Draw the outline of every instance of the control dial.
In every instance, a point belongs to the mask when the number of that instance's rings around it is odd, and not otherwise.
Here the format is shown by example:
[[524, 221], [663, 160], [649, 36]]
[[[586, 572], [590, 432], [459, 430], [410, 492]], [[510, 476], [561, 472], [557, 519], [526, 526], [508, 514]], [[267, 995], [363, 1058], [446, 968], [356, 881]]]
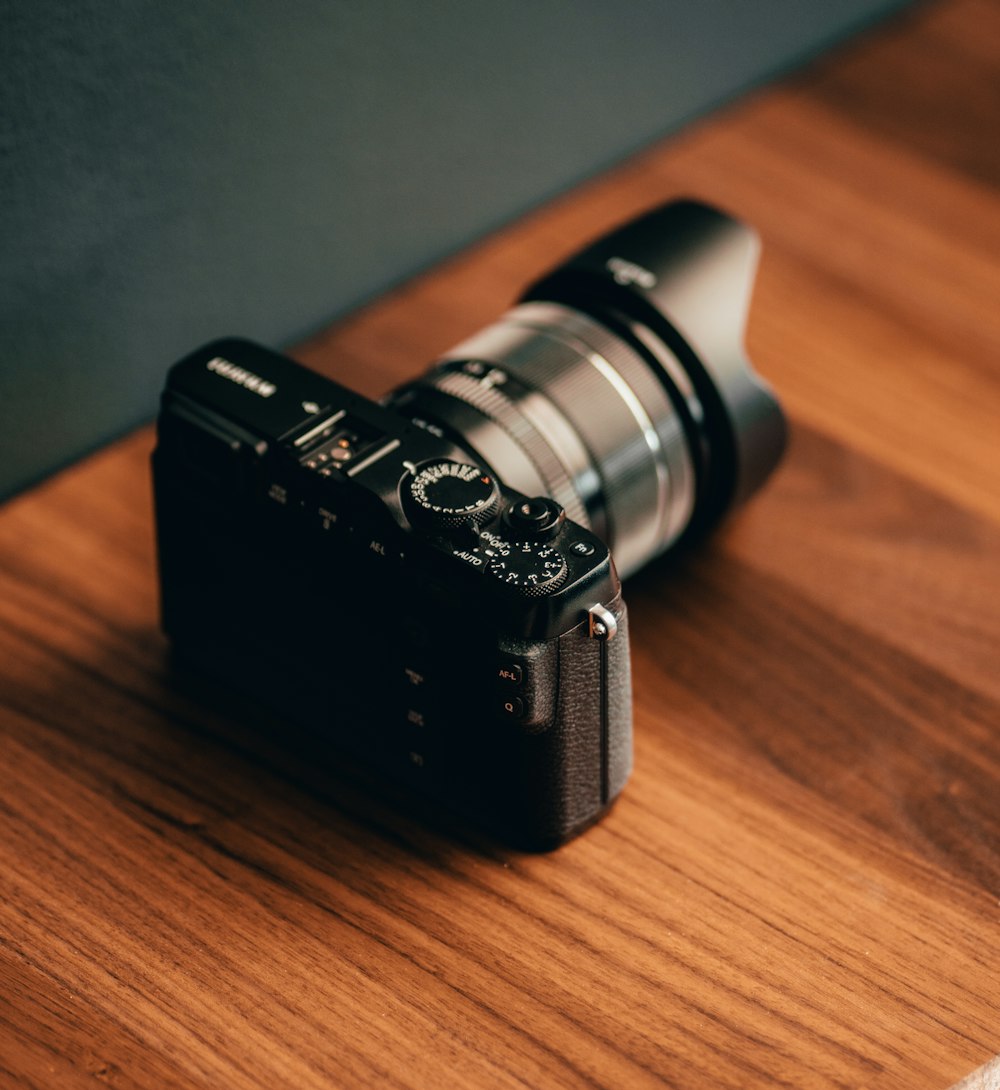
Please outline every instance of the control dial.
[[529, 597], [541, 597], [556, 590], [565, 582], [567, 575], [567, 562], [562, 554], [547, 544], [535, 541], [510, 542], [494, 540], [489, 542], [486, 552], [488, 559], [486, 570], [490, 575], [507, 585], [515, 586]]
[[443, 459], [418, 464], [410, 477], [403, 480], [401, 492], [406, 511], [411, 520], [425, 526], [435, 526], [442, 529], [482, 525], [494, 517], [500, 507], [501, 493], [493, 475], [474, 465]]

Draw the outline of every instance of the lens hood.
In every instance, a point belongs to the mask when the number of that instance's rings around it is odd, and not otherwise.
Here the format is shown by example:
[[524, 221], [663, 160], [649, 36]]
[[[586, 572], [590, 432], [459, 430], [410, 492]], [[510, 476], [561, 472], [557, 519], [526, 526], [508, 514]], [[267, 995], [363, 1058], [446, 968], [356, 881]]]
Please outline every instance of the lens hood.
[[697, 522], [712, 523], [729, 507], [746, 499], [763, 484], [779, 460], [786, 442], [786, 424], [779, 405], [767, 384], [755, 373], [744, 348], [744, 333], [760, 248], [759, 236], [743, 223], [704, 203], [686, 200], [663, 206], [602, 237], [526, 290], [522, 301], [550, 300], [571, 305], [630, 338], [635, 346], [656, 357], [665, 383], [678, 388], [675, 361], [658, 349], [657, 339], [681, 362], [696, 395], [687, 399], [693, 424], [701, 431], [702, 481]]

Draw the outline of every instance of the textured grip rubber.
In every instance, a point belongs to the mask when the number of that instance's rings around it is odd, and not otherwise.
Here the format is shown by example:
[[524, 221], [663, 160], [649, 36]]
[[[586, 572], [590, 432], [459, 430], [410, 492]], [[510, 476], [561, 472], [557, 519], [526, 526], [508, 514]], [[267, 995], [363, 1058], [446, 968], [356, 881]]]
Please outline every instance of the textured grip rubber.
[[509, 645], [515, 653], [535, 652], [536, 685], [556, 695], [552, 725], [540, 733], [525, 732], [521, 738], [511, 798], [505, 808], [513, 817], [512, 834], [525, 847], [547, 850], [570, 839], [600, 817], [624, 787], [632, 766], [632, 718], [630, 661], [626, 610], [620, 594], [605, 606], [617, 617], [618, 634], [609, 642], [590, 637], [587, 620], [544, 646], [544, 654], [538, 655], [539, 644]]

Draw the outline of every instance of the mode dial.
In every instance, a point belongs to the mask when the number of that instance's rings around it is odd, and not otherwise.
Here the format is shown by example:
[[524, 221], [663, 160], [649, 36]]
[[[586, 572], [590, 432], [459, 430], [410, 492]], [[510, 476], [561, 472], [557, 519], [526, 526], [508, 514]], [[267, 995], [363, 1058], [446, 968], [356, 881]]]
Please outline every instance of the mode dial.
[[509, 542], [492, 540], [485, 551], [488, 557], [486, 572], [504, 583], [518, 588], [529, 597], [539, 597], [553, 592], [563, 584], [567, 576], [567, 563], [563, 555], [551, 546], [535, 541]]
[[493, 475], [474, 465], [443, 459], [418, 464], [410, 477], [403, 480], [401, 489], [403, 502], [408, 516], [418, 524], [436, 526], [443, 529], [467, 526], [481, 526], [492, 518], [499, 509], [501, 498], [499, 487]]

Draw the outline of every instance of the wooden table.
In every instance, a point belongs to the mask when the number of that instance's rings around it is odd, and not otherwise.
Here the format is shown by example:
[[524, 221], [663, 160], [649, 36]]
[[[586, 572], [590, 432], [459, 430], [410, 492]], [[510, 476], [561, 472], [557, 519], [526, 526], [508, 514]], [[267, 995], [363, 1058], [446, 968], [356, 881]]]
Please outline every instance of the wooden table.
[[[0, 531], [3, 782], [0, 786], [0, 1084], [5, 1086], [224, 1087], [948, 1087], [1000, 1052], [1000, 126], [1000, 6], [977, 0], [922, 7], [549, 205], [301, 347], [301, 359], [374, 395], [496, 315], [527, 281], [585, 240], [651, 204], [684, 192], [718, 203], [759, 227], [766, 247], [749, 329], [749, 352], [780, 393], [792, 419], [792, 446], [775, 480], [692, 558], [651, 568], [630, 582], [637, 736], [635, 777], [609, 818], [562, 851], [537, 857], [504, 850], [427, 812], [415, 817], [355, 771], [272, 742], [264, 717], [236, 715], [171, 675], [157, 621], [145, 428], [6, 506]], [[970, 1078], [969, 1087], [1000, 1086], [997, 1061]]]

